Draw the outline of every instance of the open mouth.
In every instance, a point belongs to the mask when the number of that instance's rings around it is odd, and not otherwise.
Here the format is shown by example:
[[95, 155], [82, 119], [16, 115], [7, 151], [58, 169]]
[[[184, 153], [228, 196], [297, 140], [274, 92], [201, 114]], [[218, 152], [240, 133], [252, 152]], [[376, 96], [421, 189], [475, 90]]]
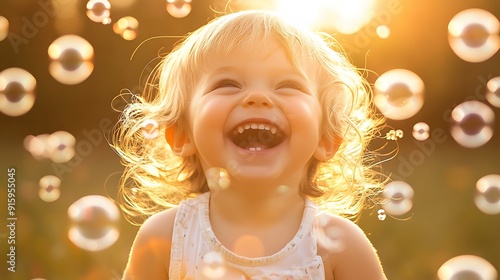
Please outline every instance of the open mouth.
[[273, 148], [282, 143], [286, 138], [285, 134], [276, 126], [270, 123], [248, 122], [239, 125], [230, 132], [229, 137], [232, 142], [237, 146], [243, 149], [251, 151], [259, 151]]

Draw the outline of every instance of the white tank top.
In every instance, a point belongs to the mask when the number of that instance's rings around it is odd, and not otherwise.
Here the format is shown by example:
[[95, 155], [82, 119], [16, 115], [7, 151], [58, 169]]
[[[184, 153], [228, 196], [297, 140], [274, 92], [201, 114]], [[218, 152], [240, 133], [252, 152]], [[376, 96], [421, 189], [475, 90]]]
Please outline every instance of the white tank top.
[[208, 192], [182, 202], [178, 208], [174, 223], [171, 250], [169, 280], [200, 279], [250, 279], [254, 280], [281, 279], [325, 279], [324, 268], [322, 259], [317, 253], [317, 245], [315, 233], [315, 215], [317, 208], [310, 200], [306, 198], [305, 208], [300, 226], [296, 234], [286, 246], [272, 255], [256, 258], [250, 258], [237, 255], [222, 245], [214, 234], [209, 221], [209, 203], [210, 193]]

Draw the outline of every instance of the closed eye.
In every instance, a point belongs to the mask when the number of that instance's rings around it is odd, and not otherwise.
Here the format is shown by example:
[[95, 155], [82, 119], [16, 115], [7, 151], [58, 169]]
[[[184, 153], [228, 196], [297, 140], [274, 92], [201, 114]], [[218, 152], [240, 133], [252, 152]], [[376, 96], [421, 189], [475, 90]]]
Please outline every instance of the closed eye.
[[241, 85], [237, 82], [233, 80], [229, 79], [224, 79], [222, 80], [217, 82], [212, 88], [212, 90], [215, 90], [221, 88], [241, 88]]
[[291, 80], [287, 80], [280, 83], [276, 86], [276, 90], [281, 89], [293, 89], [301, 91], [305, 93], [307, 93], [307, 92], [304, 86], [303, 86], [299, 83]]

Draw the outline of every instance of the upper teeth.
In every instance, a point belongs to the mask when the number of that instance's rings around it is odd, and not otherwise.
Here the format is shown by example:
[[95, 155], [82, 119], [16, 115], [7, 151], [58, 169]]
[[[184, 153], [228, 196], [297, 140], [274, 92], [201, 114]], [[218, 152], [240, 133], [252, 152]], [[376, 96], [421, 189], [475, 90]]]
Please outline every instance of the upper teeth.
[[267, 130], [271, 131], [272, 134], [275, 134], [277, 131], [277, 127], [274, 127], [276, 126], [270, 124], [256, 123], [247, 123], [245, 124], [239, 125], [237, 128], [237, 132], [241, 134], [242, 133], [246, 130], [249, 129], [254, 129]]

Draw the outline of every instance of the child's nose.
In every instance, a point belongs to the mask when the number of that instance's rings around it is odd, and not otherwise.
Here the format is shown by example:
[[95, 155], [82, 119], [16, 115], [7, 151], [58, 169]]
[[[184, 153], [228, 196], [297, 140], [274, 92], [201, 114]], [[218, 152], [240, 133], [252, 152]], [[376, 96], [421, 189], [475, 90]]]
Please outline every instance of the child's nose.
[[252, 91], [248, 93], [248, 94], [243, 101], [243, 105], [244, 107], [253, 106], [259, 107], [261, 106], [266, 107], [270, 107], [274, 106], [273, 102], [267, 93], [266, 93], [261, 90], [252, 90]]

